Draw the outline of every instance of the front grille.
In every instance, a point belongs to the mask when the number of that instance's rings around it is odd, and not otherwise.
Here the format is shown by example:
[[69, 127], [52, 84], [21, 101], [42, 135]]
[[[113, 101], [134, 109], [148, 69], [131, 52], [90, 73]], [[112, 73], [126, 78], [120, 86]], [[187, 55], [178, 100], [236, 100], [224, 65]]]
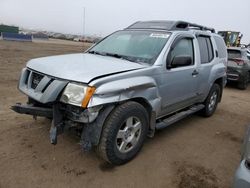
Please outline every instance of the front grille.
[[25, 85], [28, 85], [28, 82], [31, 71], [27, 70], [27, 74], [25, 80]]
[[31, 87], [32, 89], [36, 89], [36, 88], [44, 76], [34, 72], [32, 74]]
[[42, 93], [45, 91], [54, 80], [55, 79], [50, 79], [50, 80], [45, 86], [42, 90]]
[[25, 68], [23, 70], [19, 81], [18, 88], [29, 97], [36, 101], [40, 104], [46, 104], [51, 103], [57, 100], [57, 97], [60, 93], [62, 89], [66, 86], [67, 82], [68, 81], [64, 81], [58, 80], [54, 78], [43, 73], [36, 72], [30, 69]]

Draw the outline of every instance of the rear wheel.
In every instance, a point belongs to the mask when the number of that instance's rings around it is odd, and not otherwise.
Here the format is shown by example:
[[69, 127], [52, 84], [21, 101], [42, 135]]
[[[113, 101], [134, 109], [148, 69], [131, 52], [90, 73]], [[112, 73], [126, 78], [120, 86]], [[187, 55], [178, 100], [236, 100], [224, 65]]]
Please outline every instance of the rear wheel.
[[242, 81], [238, 83], [238, 88], [243, 90], [247, 89], [249, 80], [249, 74], [247, 74], [247, 75]]
[[120, 105], [113, 110], [105, 122], [102, 134], [99, 145], [97, 147], [97, 151], [100, 156], [107, 161], [113, 164], [118, 165], [124, 164], [130, 160], [135, 157], [142, 147], [144, 141], [146, 137], [148, 129], [148, 116], [147, 112], [143, 106], [138, 103], [131, 101]]
[[204, 100], [204, 105], [205, 105], [204, 109], [201, 111], [203, 116], [208, 117], [212, 116], [215, 111], [216, 110], [219, 99], [221, 92], [220, 86], [219, 85], [215, 83], [210, 90], [210, 91], [205, 101]]

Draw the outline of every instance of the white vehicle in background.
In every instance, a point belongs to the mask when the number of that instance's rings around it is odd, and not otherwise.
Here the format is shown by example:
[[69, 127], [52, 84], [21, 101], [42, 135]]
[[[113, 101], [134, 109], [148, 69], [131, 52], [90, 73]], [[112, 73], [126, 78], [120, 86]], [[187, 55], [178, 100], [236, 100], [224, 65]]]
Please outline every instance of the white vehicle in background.
[[80, 41], [80, 38], [74, 38], [73, 41], [78, 42]]
[[250, 188], [250, 127], [249, 125], [247, 133], [244, 140], [242, 151], [242, 159], [238, 168], [235, 175], [234, 180], [233, 188]]

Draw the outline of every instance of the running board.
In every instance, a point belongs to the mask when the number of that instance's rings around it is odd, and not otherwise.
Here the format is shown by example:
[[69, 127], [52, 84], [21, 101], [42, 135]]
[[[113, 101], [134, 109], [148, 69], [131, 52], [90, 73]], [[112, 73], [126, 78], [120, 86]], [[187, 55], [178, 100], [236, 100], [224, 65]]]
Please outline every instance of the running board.
[[188, 116], [192, 114], [194, 114], [194, 113], [199, 111], [205, 107], [203, 104], [201, 104], [193, 106], [188, 109], [184, 111], [180, 111], [180, 112], [164, 119], [161, 122], [157, 123], [156, 124], [156, 128], [157, 130], [162, 129], [174, 123], [175, 123], [180, 120], [187, 117]]

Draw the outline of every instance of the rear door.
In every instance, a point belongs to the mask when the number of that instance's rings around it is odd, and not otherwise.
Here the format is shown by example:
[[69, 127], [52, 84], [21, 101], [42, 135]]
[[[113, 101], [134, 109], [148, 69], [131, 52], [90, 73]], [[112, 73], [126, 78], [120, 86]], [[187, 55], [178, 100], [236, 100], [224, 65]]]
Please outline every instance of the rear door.
[[198, 67], [198, 71], [199, 73], [197, 77], [198, 79], [198, 94], [200, 99], [204, 99], [206, 96], [208, 92], [210, 84], [209, 82], [210, 82], [209, 78], [211, 73], [212, 68], [214, 65], [216, 61], [215, 55], [219, 53], [213, 48], [212, 38], [208, 35], [201, 34], [203, 35], [197, 35], [197, 39], [198, 43], [199, 51], [200, 56], [198, 60], [200, 62]]

